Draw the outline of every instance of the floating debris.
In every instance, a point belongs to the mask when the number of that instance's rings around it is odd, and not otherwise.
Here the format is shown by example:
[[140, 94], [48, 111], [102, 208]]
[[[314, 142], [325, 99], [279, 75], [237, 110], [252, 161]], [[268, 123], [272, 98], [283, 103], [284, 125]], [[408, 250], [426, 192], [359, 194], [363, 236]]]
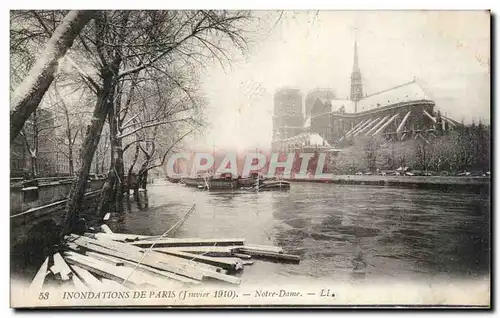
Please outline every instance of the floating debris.
[[72, 284], [78, 290], [102, 290], [110, 287], [123, 290], [144, 287], [160, 288], [174, 284], [187, 285], [201, 284], [208, 280], [214, 280], [230, 284], [240, 284], [241, 280], [233, 274], [243, 271], [244, 267], [254, 264], [254, 258], [276, 262], [299, 263], [301, 257], [285, 254], [282, 248], [273, 246], [246, 244], [244, 239], [234, 238], [214, 238], [210, 239], [194, 238], [166, 238], [162, 236], [152, 236], [115, 233], [105, 224], [99, 233], [72, 234], [66, 237], [63, 246], [59, 252], [47, 258], [31, 284], [40, 290], [49, 277], [66, 284]]

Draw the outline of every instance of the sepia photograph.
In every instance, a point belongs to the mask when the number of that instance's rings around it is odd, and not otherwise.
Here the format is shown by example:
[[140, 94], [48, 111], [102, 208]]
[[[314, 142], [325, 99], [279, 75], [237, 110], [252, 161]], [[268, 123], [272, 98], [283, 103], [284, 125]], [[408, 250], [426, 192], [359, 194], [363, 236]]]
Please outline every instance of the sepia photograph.
[[438, 10], [363, 11], [317, 10], [73, 10], [11, 10], [9, 14], [10, 126], [10, 308], [449, 308], [491, 308], [491, 157], [491, 12], [487, 10], [452, 11]]

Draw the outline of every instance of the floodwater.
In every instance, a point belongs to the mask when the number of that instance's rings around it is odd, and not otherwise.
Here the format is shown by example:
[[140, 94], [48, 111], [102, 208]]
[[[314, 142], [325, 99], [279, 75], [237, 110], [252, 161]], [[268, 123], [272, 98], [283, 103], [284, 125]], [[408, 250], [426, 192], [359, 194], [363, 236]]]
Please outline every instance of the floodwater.
[[244, 238], [248, 243], [276, 245], [281, 246], [286, 252], [302, 256], [300, 264], [282, 264], [257, 261], [253, 266], [245, 266], [242, 282], [277, 281], [288, 281], [296, 279], [331, 279], [346, 282], [373, 278], [384, 279], [422, 279], [477, 278], [489, 274], [490, 246], [490, 195], [461, 192], [442, 192], [434, 190], [408, 189], [392, 187], [339, 185], [310, 183], [293, 183], [290, 192], [233, 193], [229, 191], [208, 192], [186, 187], [179, 184], [163, 183], [148, 185], [149, 208], [140, 210], [134, 207], [132, 211], [113, 217], [108, 224], [114, 232], [153, 235], [161, 235], [180, 219], [195, 204], [195, 210], [176, 233], [174, 237], [223, 238]]

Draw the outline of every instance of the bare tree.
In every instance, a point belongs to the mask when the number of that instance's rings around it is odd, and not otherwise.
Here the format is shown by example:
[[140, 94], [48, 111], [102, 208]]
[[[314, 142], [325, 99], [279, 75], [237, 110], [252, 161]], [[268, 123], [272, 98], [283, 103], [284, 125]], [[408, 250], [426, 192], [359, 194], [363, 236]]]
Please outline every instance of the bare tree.
[[[80, 37], [79, 48], [88, 61], [95, 68], [92, 73], [75, 66], [80, 75], [97, 94], [97, 99], [92, 122], [88, 127], [81, 154], [82, 165], [78, 175], [78, 180], [74, 183], [68, 199], [64, 232], [69, 232], [75, 219], [84, 194], [90, 167], [106, 117], [115, 112], [115, 104], [121, 94], [119, 85], [121, 81], [131, 80], [135, 74], [141, 72], [145, 77], [151, 69], [162, 70], [159, 66], [169, 64], [175, 67], [192, 64], [200, 62], [208, 57], [222, 59], [227, 58], [227, 53], [224, 49], [227, 41], [243, 49], [245, 44], [240, 25], [249, 17], [249, 12], [201, 11], [100, 11], [95, 14], [94, 27]], [[111, 135], [114, 129], [110, 129]]]
[[38, 168], [39, 160], [39, 151], [40, 139], [44, 138], [48, 140], [48, 134], [56, 128], [53, 124], [54, 119], [50, 113], [45, 113], [49, 116], [39, 116], [38, 112], [36, 111], [32, 113], [31, 120], [27, 120], [27, 125], [22, 131], [20, 135], [24, 142], [29, 152], [31, 160], [31, 177], [36, 178], [39, 174]]
[[61, 23], [55, 30], [47, 44], [45, 49], [21, 84], [16, 89], [13, 94], [13, 99], [11, 102], [10, 129], [11, 141], [15, 139], [21, 130], [25, 122], [36, 109], [40, 103], [45, 93], [52, 82], [60, 60], [72, 45], [74, 40], [93, 15], [93, 11], [70, 11]]
[[[81, 135], [84, 128], [83, 121], [87, 113], [85, 105], [85, 100], [83, 97], [85, 93], [85, 90], [81, 90], [80, 96], [75, 100], [68, 103], [61, 93], [55, 81], [52, 89], [54, 97], [52, 99], [52, 94], [48, 94], [50, 107], [53, 112], [60, 117], [62, 136], [63, 144], [59, 145], [59, 137], [57, 133], [53, 136], [57, 139], [52, 138], [52, 141], [59, 152], [63, 154], [68, 160], [69, 175], [74, 175], [75, 169], [75, 155], [77, 148], [78, 137]], [[72, 96], [77, 92], [73, 91], [67, 93]]]

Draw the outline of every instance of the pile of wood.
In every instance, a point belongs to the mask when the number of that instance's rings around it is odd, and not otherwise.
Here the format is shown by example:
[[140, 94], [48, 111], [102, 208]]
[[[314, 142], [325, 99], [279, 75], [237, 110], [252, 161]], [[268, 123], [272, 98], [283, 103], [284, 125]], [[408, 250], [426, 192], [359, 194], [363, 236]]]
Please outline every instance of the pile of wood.
[[87, 233], [83, 235], [68, 235], [62, 251], [47, 258], [32, 282], [32, 290], [40, 290], [48, 277], [71, 284], [78, 290], [102, 290], [112, 286], [122, 289], [146, 287], [161, 288], [181, 284], [200, 284], [210, 279], [231, 284], [240, 284], [240, 278], [234, 275], [242, 271], [245, 266], [254, 264], [254, 259], [258, 259], [279, 262], [299, 263], [299, 256], [285, 254], [281, 247], [248, 244], [242, 239], [233, 239], [165, 238], [161, 236], [150, 236], [114, 233], [104, 224], [101, 233]]

